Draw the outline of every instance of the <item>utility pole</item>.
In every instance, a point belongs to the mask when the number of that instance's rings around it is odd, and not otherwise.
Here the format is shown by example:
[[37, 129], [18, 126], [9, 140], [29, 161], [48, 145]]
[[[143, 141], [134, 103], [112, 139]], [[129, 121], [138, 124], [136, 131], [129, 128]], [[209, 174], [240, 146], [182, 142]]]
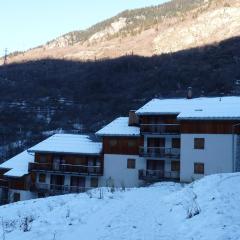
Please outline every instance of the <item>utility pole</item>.
[[4, 63], [2, 64], [7, 65], [7, 63], [8, 51], [6, 47], [5, 52], [4, 59]]

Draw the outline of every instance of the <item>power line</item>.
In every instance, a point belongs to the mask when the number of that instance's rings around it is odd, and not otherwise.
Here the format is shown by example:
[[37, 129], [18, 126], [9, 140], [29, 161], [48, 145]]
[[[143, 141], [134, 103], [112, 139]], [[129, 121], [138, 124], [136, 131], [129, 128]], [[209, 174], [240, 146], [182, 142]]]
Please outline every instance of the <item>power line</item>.
[[7, 62], [8, 58], [7, 60], [8, 55], [8, 51], [6, 47], [5, 52], [4, 59], [4, 63], [2, 64], [7, 65]]

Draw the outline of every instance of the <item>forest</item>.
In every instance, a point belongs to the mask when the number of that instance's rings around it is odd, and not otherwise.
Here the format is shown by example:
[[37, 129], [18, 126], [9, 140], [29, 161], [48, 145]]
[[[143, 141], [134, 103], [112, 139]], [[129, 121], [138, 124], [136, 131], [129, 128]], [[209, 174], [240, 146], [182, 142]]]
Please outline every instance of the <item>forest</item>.
[[240, 38], [236, 37], [217, 44], [181, 51], [176, 53], [159, 55], [150, 57], [126, 56], [119, 58], [80, 62], [47, 59], [38, 61], [0, 66], [0, 132], [1, 160], [5, 159], [19, 151], [32, 145], [51, 134], [58, 131], [80, 133], [92, 133], [115, 118], [121, 115], [126, 116], [130, 109], [137, 109], [154, 97], [167, 98], [186, 97], [186, 90], [190, 85], [193, 89], [194, 97], [205, 96], [211, 96], [234, 95], [239, 94], [239, 89], [240, 69]]

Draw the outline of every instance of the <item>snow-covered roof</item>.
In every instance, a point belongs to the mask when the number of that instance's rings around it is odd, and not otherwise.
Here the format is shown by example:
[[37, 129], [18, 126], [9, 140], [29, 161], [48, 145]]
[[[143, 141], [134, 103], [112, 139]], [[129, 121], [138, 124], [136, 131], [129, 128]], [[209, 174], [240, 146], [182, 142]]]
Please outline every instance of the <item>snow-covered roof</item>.
[[78, 154], [82, 154], [91, 155], [100, 154], [102, 150], [102, 143], [98, 142], [93, 142], [88, 135], [65, 134], [64, 134], [56, 134], [34, 146], [27, 151], [32, 152], [46, 152], [51, 153], [49, 152], [60, 153]]
[[15, 177], [21, 177], [28, 173], [28, 163], [33, 162], [34, 162], [34, 156], [29, 153], [26, 151], [23, 152], [6, 161], [0, 165], [0, 168], [9, 169], [10, 169], [9, 171], [4, 174], [4, 176]]
[[205, 98], [183, 99], [154, 99], [149, 102], [138, 110], [137, 109], [136, 114], [141, 115], [155, 115], [174, 114], [178, 115], [178, 119], [240, 119], [240, 97], [216, 97], [214, 98]]
[[96, 135], [103, 136], [138, 136], [140, 135], [140, 131], [139, 127], [131, 126], [128, 125], [128, 117], [120, 117], [116, 119], [109, 124], [107, 125], [97, 132], [96, 131]]

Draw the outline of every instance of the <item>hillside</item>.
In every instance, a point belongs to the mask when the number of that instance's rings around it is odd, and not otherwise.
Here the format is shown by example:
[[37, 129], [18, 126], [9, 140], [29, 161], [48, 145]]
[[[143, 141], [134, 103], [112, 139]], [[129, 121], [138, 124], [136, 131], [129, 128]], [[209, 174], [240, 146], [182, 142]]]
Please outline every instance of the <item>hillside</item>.
[[204, 96], [234, 95], [240, 93], [239, 85], [235, 84], [240, 78], [240, 38], [233, 38], [215, 45], [211, 45], [200, 48], [182, 51], [176, 53], [150, 57], [126, 56], [118, 59], [81, 62], [77, 62], [62, 60], [45, 60], [15, 64], [0, 67], [0, 132], [1, 136], [0, 141], [0, 159], [4, 160], [25, 148], [30, 147], [49, 135], [63, 130], [67, 132], [94, 132], [118, 116], [127, 116], [129, 109], [137, 109], [154, 97], [185, 97], [187, 88], [192, 85], [195, 97]]
[[112, 193], [106, 189], [103, 189], [103, 199], [99, 199], [99, 190], [97, 189], [85, 194], [81, 194], [69, 195], [33, 200], [11, 204], [0, 207], [0, 213], [3, 222], [0, 232], [5, 239], [18, 240], [28, 240], [32, 239], [37, 240], [55, 240], [78, 239], [99, 240], [122, 239], [141, 240], [145, 239], [152, 240], [160, 239], [169, 240], [209, 240], [223, 240], [227, 239], [232, 240], [236, 240], [240, 238], [240, 214], [238, 210], [238, 204], [240, 200], [240, 189], [239, 185], [240, 177], [240, 173], [232, 174], [212, 175], [188, 185], [183, 186], [177, 183], [164, 182], [145, 188], [131, 189], [124, 191], [118, 190]]
[[217, 43], [226, 39], [239, 36], [240, 24], [240, 4], [238, 0], [173, 0], [173, 1], [154, 7], [150, 7], [123, 12], [112, 18], [97, 24], [84, 31], [76, 31], [68, 33], [43, 45], [22, 53], [17, 52], [10, 55], [8, 59], [9, 62], [18, 62], [48, 58], [75, 60], [88, 60], [119, 57], [127, 54], [131, 54], [143, 56], [151, 56], [155, 54], [168, 53], [174, 52], [195, 47], [200, 47], [209, 44]]

